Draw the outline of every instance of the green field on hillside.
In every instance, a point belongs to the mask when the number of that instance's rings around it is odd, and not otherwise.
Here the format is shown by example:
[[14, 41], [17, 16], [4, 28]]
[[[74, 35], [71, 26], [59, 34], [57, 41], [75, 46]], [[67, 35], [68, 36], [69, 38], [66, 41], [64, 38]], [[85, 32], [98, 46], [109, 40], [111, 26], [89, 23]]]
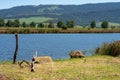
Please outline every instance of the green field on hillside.
[[[108, 27], [110, 28], [113, 27], [111, 28], [115, 27], [113, 28], [117, 27], [115, 28], [120, 28], [120, 23], [110, 22], [108, 22]], [[96, 27], [101, 27], [102, 22], [97, 22], [96, 25]]]
[[[50, 20], [54, 20], [54, 18], [42, 17], [30, 17], [28, 18], [21, 18], [19, 19], [20, 23], [26, 22], [28, 24], [32, 22], [32, 21], [37, 23], [42, 22], [49, 21]], [[5, 24], [8, 20], [12, 20], [12, 21], [16, 19], [5, 19]]]

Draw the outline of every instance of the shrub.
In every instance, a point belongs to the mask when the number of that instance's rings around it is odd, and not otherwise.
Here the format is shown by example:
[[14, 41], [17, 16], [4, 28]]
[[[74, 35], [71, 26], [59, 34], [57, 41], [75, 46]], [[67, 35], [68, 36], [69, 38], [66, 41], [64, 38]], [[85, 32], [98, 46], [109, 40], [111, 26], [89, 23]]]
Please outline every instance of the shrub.
[[41, 33], [45, 33], [47, 31], [44, 29], [39, 29], [38, 32]]
[[29, 29], [24, 29], [24, 32], [22, 32], [26, 34], [30, 33], [30, 30]]
[[68, 29], [67, 25], [64, 24], [62, 27], [63, 30], [67, 30]]
[[98, 54], [103, 55], [107, 55], [114, 56], [115, 57], [120, 55], [120, 39], [119, 41], [115, 41], [111, 43], [105, 43], [101, 45], [103, 46], [96, 48], [95, 53]]

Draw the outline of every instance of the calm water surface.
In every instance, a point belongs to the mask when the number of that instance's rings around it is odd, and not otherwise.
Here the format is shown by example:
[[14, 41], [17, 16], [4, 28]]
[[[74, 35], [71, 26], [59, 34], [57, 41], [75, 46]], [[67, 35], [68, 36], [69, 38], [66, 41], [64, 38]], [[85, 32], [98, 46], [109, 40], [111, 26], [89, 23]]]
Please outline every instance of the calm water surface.
[[[120, 33], [115, 33], [113, 34], [19, 34], [19, 42], [18, 59], [21, 60], [31, 60], [34, 53], [37, 51], [39, 56], [50, 56], [54, 59], [62, 59], [69, 58], [69, 52], [73, 50], [80, 50], [86, 53], [84, 54], [88, 56], [94, 54], [94, 50], [95, 48], [100, 46], [103, 42], [111, 42], [116, 40], [120, 40]], [[15, 46], [15, 36], [12, 34], [0, 34], [0, 61], [3, 60], [12, 60], [13, 54], [14, 54]]]

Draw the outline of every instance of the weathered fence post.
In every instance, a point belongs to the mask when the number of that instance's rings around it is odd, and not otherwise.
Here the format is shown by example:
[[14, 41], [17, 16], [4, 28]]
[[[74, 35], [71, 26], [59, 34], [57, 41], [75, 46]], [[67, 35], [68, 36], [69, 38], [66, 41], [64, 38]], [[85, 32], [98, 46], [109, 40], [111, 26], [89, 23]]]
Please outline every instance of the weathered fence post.
[[15, 34], [16, 44], [16, 46], [13, 58], [13, 64], [17, 63], [16, 62], [17, 55], [18, 51], [18, 34]]

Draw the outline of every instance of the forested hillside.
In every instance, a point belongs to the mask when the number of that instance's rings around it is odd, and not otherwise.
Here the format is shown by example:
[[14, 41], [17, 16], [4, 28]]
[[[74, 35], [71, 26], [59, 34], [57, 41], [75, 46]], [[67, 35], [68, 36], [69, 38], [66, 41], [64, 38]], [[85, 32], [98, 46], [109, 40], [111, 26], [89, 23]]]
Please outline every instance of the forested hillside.
[[14, 19], [12, 18], [17, 18], [34, 17], [45, 17], [54, 18], [54, 21], [57, 22], [57, 20], [61, 20], [65, 21], [69, 20], [73, 20], [77, 23], [76, 24], [82, 25], [86, 25], [90, 24], [90, 22], [94, 20], [97, 21], [101, 22], [102, 21], [116, 22], [119, 23], [120, 21], [120, 3], [101, 3], [97, 4], [92, 4], [76, 5], [40, 5], [36, 6], [32, 5], [24, 6], [17, 6], [12, 8], [6, 9], [4, 9], [0, 10], [0, 18], [8, 19], [10, 18]]

